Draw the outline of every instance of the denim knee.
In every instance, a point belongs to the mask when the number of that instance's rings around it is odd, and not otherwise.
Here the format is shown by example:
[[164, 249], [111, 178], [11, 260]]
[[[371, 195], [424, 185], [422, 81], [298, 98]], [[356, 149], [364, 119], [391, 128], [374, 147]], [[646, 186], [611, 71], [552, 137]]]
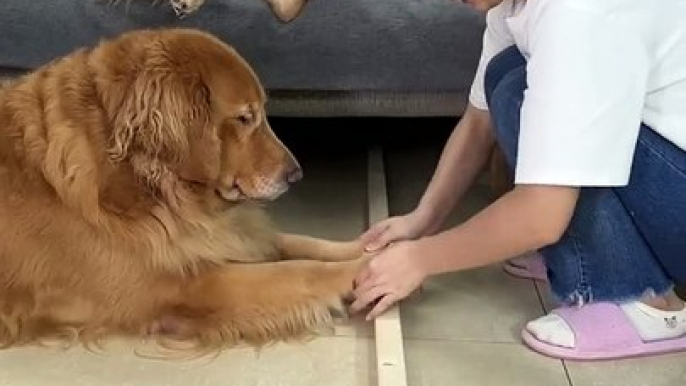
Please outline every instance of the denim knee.
[[556, 299], [562, 303], [581, 304], [600, 301], [622, 301], [638, 299], [647, 294], [662, 294], [669, 290], [673, 284], [655, 258], [653, 252], [632, 220], [631, 216], [613, 188], [582, 188], [573, 216], [561, 240], [540, 250], [545, 259], [551, 289]]
[[510, 168], [514, 168], [519, 134], [519, 122], [520, 110], [526, 87], [526, 61], [516, 46], [511, 46], [493, 57], [486, 69], [484, 80], [484, 87], [487, 101], [493, 122], [494, 136], [504, 154]]
[[516, 46], [512, 46], [502, 51], [493, 57], [486, 67], [484, 78], [484, 87], [486, 99], [489, 106], [493, 92], [505, 76], [513, 70], [526, 65], [526, 61]]
[[510, 168], [513, 169], [516, 163], [520, 126], [520, 114], [526, 87], [526, 70], [524, 65], [511, 70], [501, 78], [499, 82], [494, 88], [491, 95], [489, 103], [489, 108], [493, 125], [494, 135], [498, 144], [504, 154]]

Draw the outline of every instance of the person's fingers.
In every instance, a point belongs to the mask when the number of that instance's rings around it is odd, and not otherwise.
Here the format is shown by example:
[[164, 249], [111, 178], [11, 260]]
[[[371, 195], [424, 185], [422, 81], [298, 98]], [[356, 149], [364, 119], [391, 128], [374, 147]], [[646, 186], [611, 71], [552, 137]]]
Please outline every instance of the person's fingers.
[[368, 264], [366, 266], [362, 268], [355, 278], [353, 283], [355, 291], [359, 290], [362, 285], [368, 281], [371, 276], [372, 272]]
[[369, 313], [366, 318], [367, 322], [374, 319], [385, 312], [388, 308], [392, 306], [397, 300], [393, 293], [391, 293], [386, 295], [382, 298], [378, 302]]
[[360, 236], [360, 240], [361, 240], [363, 244], [367, 244], [371, 242], [377, 238], [389, 227], [391, 219], [387, 219], [377, 223], [373, 225], [365, 232]]
[[384, 285], [377, 285], [360, 292], [355, 295], [357, 295], [355, 300], [350, 307], [352, 312], [356, 313], [365, 308], [369, 305], [385, 295]]
[[385, 280], [382, 278], [378, 277], [378, 274], [375, 275], [374, 271], [370, 268], [366, 274], [365, 272], [365, 278], [356, 283], [355, 288], [353, 291], [353, 295], [356, 297], [362, 296], [365, 293], [369, 291], [374, 287], [377, 287], [384, 284]]
[[392, 224], [386, 228], [384, 232], [379, 235], [373, 240], [367, 243], [365, 250], [368, 252], [373, 252], [377, 251], [386, 247], [390, 244], [398, 240], [399, 236], [397, 231], [397, 227], [392, 226]]

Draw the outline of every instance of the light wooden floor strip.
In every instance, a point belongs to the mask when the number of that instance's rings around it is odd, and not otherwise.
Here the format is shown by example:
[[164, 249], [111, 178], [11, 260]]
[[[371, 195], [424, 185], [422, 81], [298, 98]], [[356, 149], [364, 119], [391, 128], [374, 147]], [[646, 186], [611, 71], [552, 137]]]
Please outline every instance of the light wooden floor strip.
[[[395, 305], [382, 315], [375, 319], [375, 339], [378, 382], [376, 386], [407, 386], [407, 379], [401, 321], [398, 305]], [[370, 225], [388, 217], [389, 213], [383, 157], [383, 151], [378, 148], [374, 148], [369, 151], [368, 170], [368, 215]]]

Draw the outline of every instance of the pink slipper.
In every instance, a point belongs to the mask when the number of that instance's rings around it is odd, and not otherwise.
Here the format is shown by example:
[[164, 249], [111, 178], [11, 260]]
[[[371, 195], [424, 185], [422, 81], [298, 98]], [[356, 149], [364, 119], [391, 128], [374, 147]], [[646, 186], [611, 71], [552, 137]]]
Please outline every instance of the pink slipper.
[[533, 252], [533, 253], [526, 254], [509, 260], [504, 263], [503, 269], [509, 274], [516, 277], [535, 280], [545, 282], [547, 281], [547, 270], [542, 256], [538, 253]]
[[582, 360], [597, 360], [618, 359], [676, 352], [686, 351], [686, 336], [678, 338], [649, 342], [643, 341], [631, 322], [626, 316], [620, 307], [611, 303], [596, 303], [577, 308], [562, 308], [552, 311], [564, 319], [575, 334], [575, 348], [569, 348], [553, 345], [538, 339], [525, 328], [522, 333], [522, 337], [525, 343], [534, 350], [542, 354], [559, 359]]

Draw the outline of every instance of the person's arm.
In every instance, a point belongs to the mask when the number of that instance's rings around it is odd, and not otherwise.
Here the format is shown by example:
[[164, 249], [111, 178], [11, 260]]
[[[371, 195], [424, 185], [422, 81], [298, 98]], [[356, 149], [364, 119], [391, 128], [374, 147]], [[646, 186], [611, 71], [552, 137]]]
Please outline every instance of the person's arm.
[[578, 196], [578, 188], [557, 186], [523, 185], [516, 188], [461, 225], [436, 235], [423, 238], [411, 244], [412, 253], [423, 257], [420, 259], [424, 273], [431, 275], [483, 266], [504, 260], [531, 250], [535, 250], [554, 243], [562, 236], [572, 216]]
[[527, 63], [527, 92], [521, 108], [515, 179], [517, 188], [467, 222], [449, 231], [414, 243], [412, 247], [425, 262], [428, 272], [437, 273], [485, 265], [554, 243], [564, 232], [572, 215], [578, 195], [578, 187], [604, 187], [625, 185], [629, 179], [632, 161], [645, 107], [645, 97], [650, 77], [651, 62], [645, 39], [621, 18], [617, 18], [604, 11], [572, 1], [549, 2], [531, 22], [529, 45], [530, 57]]
[[381, 314], [392, 304], [406, 297], [419, 286], [428, 276], [478, 267], [506, 259], [518, 254], [554, 243], [564, 232], [572, 216], [578, 195], [578, 188], [535, 185], [529, 185], [516, 188], [463, 224], [439, 234], [392, 245], [374, 257], [356, 278], [355, 299], [351, 307], [354, 313], [377, 301], [365, 319], [370, 320]]
[[440, 227], [445, 218], [463, 196], [483, 168], [489, 157], [495, 142], [492, 130], [491, 121], [488, 111], [480, 110], [468, 103], [465, 113], [453, 131], [442, 152], [439, 162], [431, 180], [418, 205], [416, 211], [424, 214], [433, 219], [431, 227], [424, 234], [432, 234]]

